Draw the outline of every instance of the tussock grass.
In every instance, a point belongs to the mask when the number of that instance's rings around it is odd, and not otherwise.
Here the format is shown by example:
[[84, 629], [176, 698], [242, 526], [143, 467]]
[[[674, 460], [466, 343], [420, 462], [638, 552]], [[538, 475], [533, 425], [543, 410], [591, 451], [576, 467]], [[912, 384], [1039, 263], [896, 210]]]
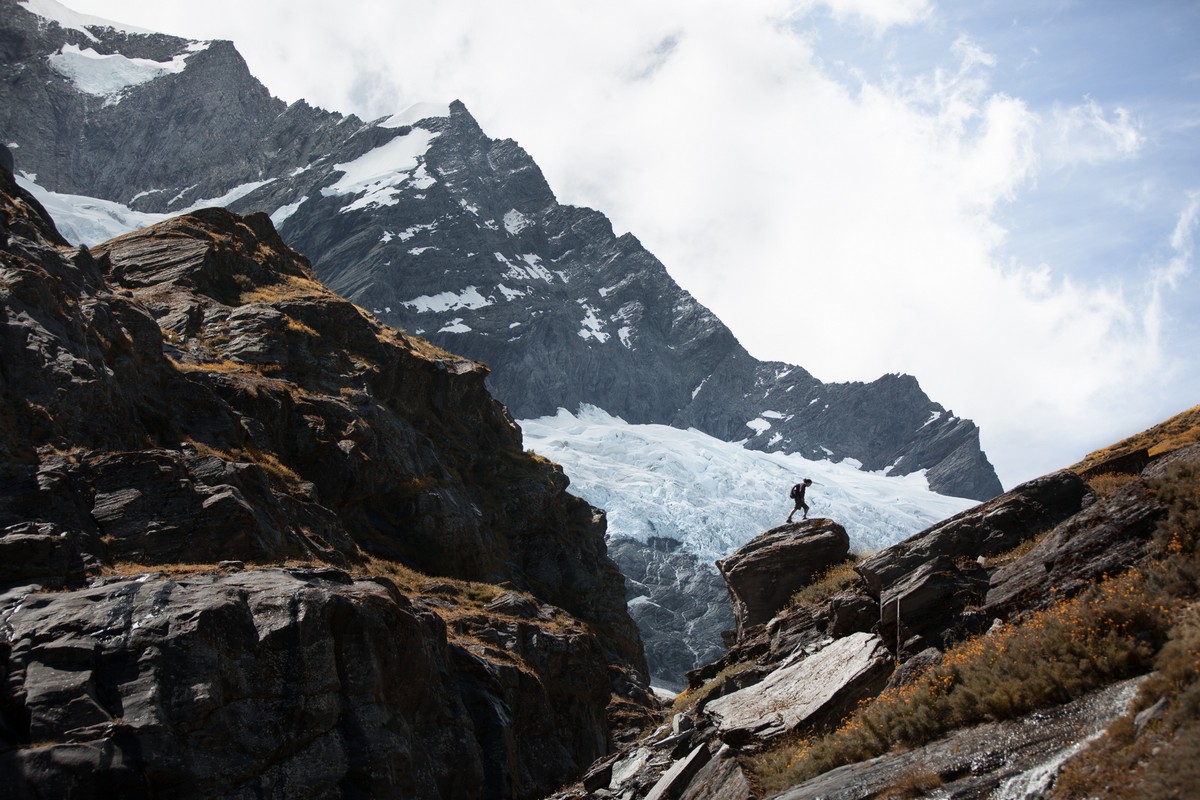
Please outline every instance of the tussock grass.
[[1108, 497], [1121, 487], [1137, 479], [1138, 475], [1123, 473], [1104, 473], [1088, 478], [1087, 483], [1100, 497]]
[[1112, 458], [1145, 449], [1153, 456], [1169, 452], [1200, 441], [1200, 405], [1197, 405], [1153, 427], [1110, 446], [1091, 453], [1070, 469], [1080, 472]]
[[1160, 603], [1144, 573], [1134, 570], [1098, 585], [1091, 590], [989, 636], [973, 638], [947, 651], [944, 661], [910, 684], [886, 691], [862, 708], [831, 735], [792, 744], [785, 758], [750, 765], [760, 784], [769, 791], [777, 791], [838, 766], [871, 758], [897, 747], [917, 747], [952, 729], [991, 720], [1009, 719], [1043, 707], [1060, 704], [1106, 684], [1147, 670], [1176, 609]]
[[816, 604], [848, 588], [861, 579], [858, 573], [854, 571], [854, 567], [860, 559], [858, 555], [852, 554], [847, 560], [832, 566], [823, 573], [815, 580], [792, 595], [790, 603], [794, 606]]
[[668, 715], [673, 715], [697, 706], [709, 697], [729, 679], [754, 666], [754, 662], [750, 661], [734, 663], [724, 668], [702, 686], [694, 690], [689, 688], [677, 695], [670, 708]]

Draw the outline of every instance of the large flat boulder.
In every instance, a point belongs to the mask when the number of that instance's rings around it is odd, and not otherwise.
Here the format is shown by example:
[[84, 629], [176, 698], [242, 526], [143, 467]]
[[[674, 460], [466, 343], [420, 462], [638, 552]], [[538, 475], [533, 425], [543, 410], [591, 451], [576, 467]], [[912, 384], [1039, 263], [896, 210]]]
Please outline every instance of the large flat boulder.
[[760, 535], [732, 554], [715, 562], [728, 585], [739, 640], [748, 628], [768, 621], [789, 603], [791, 596], [834, 565], [845, 560], [849, 552], [849, 539], [844, 527], [829, 519], [813, 519], [802, 522], [784, 525]]
[[883, 687], [891, 671], [891, 656], [878, 636], [868, 633], [856, 633], [836, 641], [814, 654], [776, 670], [759, 683], [709, 702], [703, 711], [717, 725], [719, 737], [734, 746], [742, 746], [752, 741], [763, 742], [780, 735], [801, 729], [811, 729], [834, 725], [863, 698], [873, 694]]

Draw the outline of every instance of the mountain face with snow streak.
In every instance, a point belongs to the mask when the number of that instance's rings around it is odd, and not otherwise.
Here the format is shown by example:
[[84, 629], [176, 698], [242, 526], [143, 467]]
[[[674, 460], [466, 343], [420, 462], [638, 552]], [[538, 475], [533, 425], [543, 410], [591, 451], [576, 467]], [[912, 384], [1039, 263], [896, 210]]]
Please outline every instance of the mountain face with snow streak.
[[631, 425], [596, 408], [584, 408], [576, 415], [563, 410], [552, 416], [521, 421], [525, 447], [562, 465], [576, 493], [607, 512], [609, 553], [626, 577], [630, 613], [638, 624], [656, 684], [672, 690], [682, 690], [684, 672], [715, 660], [724, 652], [720, 634], [734, 626], [725, 584], [712, 562], [737, 550], [760, 533], [783, 523], [793, 505], [786, 491], [805, 476], [815, 481], [807, 493], [811, 517], [830, 517], [843, 525], [850, 537], [852, 551], [862, 554], [883, 549], [973, 505], [973, 501], [935, 494], [921, 473], [898, 478], [862, 471], [848, 464], [748, 449], [698, 432], [661, 425]]
[[513, 141], [488, 138], [461, 103], [427, 106], [371, 122], [272, 98], [229, 42], [195, 42], [47, 12], [56, 3], [2, 0], [0, 124], [28, 188], [92, 200], [86, 229], [146, 222], [132, 213], [167, 214], [208, 204], [268, 212], [286, 240], [309, 257], [323, 281], [379, 318], [493, 367], [489, 386], [517, 417], [535, 417], [590, 403], [632, 422], [692, 427], [754, 449], [850, 462], [899, 476], [925, 471], [930, 485], [943, 494], [984, 499], [1002, 488], [981, 449], [977, 428], [929, 399], [910, 376], [886, 376], [870, 383], [824, 384], [798, 366], [754, 360], [724, 324], [674, 282], [661, 263], [630, 234], [618, 236], [600, 212], [559, 204], [533, 159]]

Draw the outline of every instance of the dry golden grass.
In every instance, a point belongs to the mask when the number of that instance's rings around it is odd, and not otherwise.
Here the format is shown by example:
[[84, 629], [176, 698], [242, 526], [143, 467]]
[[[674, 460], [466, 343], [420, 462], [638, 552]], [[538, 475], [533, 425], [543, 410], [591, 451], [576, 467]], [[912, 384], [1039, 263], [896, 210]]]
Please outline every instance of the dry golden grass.
[[847, 588], [859, 580], [860, 576], [855, 572], [854, 567], [859, 560], [858, 556], [852, 554], [846, 561], [832, 566], [811, 583], [792, 595], [791, 602], [792, 606], [816, 604]]
[[270, 304], [291, 300], [324, 298], [328, 299], [337, 297], [323, 284], [312, 278], [290, 275], [283, 275], [278, 283], [256, 286], [240, 293], [239, 304]]
[[314, 337], [320, 336], [318, 332], [310, 326], [296, 319], [289, 315], [285, 315], [285, 326], [287, 330], [297, 333], [300, 333]]
[[675, 697], [670, 710], [671, 715], [687, 710], [696, 706], [708, 697], [729, 679], [754, 666], [752, 661], [734, 663], [724, 668], [702, 686], [694, 690], [686, 689]]
[[1070, 468], [1078, 473], [1107, 460], [1143, 449], [1148, 450], [1151, 456], [1159, 455], [1200, 441], [1200, 404], [1144, 431], [1105, 448], [1095, 451]]
[[985, 721], [1013, 718], [1043, 707], [1060, 704], [1107, 683], [1146, 671], [1178, 607], [1163, 604], [1142, 573], [1134, 570], [1097, 585], [1093, 590], [990, 635], [973, 638], [949, 650], [942, 662], [908, 685], [887, 690], [848, 719], [839, 729], [826, 737], [789, 743], [768, 758], [750, 759], [757, 784], [774, 793], [835, 767], [878, 756], [896, 747], [916, 747], [956, 728]]
[[287, 483], [296, 483], [302, 480], [301, 476], [282, 462], [275, 454], [252, 447], [234, 447], [227, 450], [218, 449], [201, 441], [186, 437], [182, 440], [191, 445], [201, 456], [214, 456], [231, 463], [242, 462], [255, 464], [273, 476]]
[[168, 355], [168, 359], [176, 369], [182, 372], [205, 372], [228, 373], [237, 373], [255, 371], [255, 366], [226, 359], [219, 361], [203, 361], [197, 362], [179, 361]]
[[1087, 479], [1087, 484], [1101, 497], [1108, 497], [1121, 487], [1136, 479], [1137, 475], [1125, 473], [1102, 473]]

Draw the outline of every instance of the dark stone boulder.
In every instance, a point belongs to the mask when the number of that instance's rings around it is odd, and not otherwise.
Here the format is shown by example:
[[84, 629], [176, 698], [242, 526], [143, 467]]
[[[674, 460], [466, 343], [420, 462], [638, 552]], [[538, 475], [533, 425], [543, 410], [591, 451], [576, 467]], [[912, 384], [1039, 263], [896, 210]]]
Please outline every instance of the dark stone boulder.
[[808, 584], [832, 566], [845, 560], [849, 552], [849, 538], [842, 525], [827, 519], [811, 519], [803, 522], [784, 525], [760, 535], [730, 555], [715, 562], [729, 588], [739, 638], [752, 626], [766, 622], [787, 605], [794, 593]]
[[1063, 470], [1025, 483], [985, 503], [978, 505], [933, 526], [860, 562], [854, 569], [866, 580], [869, 590], [876, 594], [925, 563], [941, 557], [959, 560], [1001, 554], [1042, 533], [1076, 513], [1094, 498], [1094, 494], [1074, 471]]
[[1013, 611], [1046, 607], [1058, 598], [1069, 597], [1105, 574], [1117, 574], [1144, 561], [1156, 526], [1167, 512], [1147, 480], [1153, 481], [1174, 463], [1200, 464], [1200, 446], [1194, 445], [1150, 463], [1142, 472], [1143, 477], [1135, 478], [1058, 526], [1028, 552], [996, 571], [991, 577], [984, 610], [993, 616], [1004, 617]]
[[248, 797], [292, 792], [298, 786], [314, 797], [348, 792], [374, 796], [478, 797], [483, 773], [480, 755], [469, 736], [470, 722], [453, 680], [443, 630], [379, 582], [341, 582], [280, 570], [175, 579], [151, 576], [105, 581], [87, 590], [7, 598], [0, 616], [10, 632], [5, 685], [20, 692], [3, 706], [23, 712], [4, 721], [23, 745], [0, 755], [0, 767], [13, 797], [106, 796]]
[[982, 567], [969, 560], [960, 566], [944, 555], [922, 565], [883, 591], [880, 600], [879, 634], [900, 658], [929, 646], [945, 649], [946, 635], [960, 624], [962, 611], [968, 606], [980, 604], [987, 591], [989, 577]]

